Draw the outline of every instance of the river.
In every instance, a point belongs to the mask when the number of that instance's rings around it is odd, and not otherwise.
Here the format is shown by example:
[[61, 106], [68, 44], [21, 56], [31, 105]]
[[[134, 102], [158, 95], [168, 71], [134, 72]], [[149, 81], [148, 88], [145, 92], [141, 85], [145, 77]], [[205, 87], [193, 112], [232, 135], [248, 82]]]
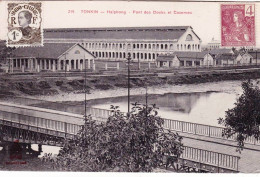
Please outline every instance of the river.
[[[164, 118], [211, 125], [219, 127], [217, 119], [225, 116], [225, 111], [233, 107], [236, 100], [242, 92], [241, 81], [223, 81], [221, 82], [216, 82], [185, 85], [170, 85], [156, 86], [147, 88], [147, 98], [148, 104], [155, 104], [159, 109], [158, 111], [160, 116]], [[87, 95], [87, 106], [104, 109], [110, 109], [110, 105], [120, 106], [120, 111], [127, 112], [127, 89], [117, 89], [115, 90], [105, 90], [107, 91], [96, 90]], [[84, 98], [84, 94], [68, 93], [70, 94], [62, 94], [54, 96], [39, 96], [38, 98], [43, 100], [64, 102], [67, 101], [71, 101], [69, 106], [62, 105], [63, 110], [70, 112], [81, 114], [84, 114], [84, 107], [83, 102]], [[146, 100], [146, 88], [133, 88], [131, 91], [131, 96], [130, 100], [132, 104], [136, 102], [145, 104]], [[59, 110], [59, 105], [53, 105], [47, 104], [48, 108], [52, 107]]]

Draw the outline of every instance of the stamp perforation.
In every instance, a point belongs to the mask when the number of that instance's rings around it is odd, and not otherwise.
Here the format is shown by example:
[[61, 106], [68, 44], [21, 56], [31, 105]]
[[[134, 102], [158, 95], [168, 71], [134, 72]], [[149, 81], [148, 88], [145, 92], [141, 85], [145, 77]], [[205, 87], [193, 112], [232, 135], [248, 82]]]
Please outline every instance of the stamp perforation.
[[22, 1], [20, 2], [7, 2], [8, 16], [7, 20], [8, 24], [8, 29], [6, 45], [9, 47], [36, 47], [43, 46], [43, 37], [42, 8], [42, 3], [40, 2], [27, 2]]
[[234, 3], [221, 3], [220, 5], [221, 27], [221, 45], [226, 47], [233, 46], [242, 46], [240, 47], [256, 46], [256, 28], [255, 30], [256, 24], [255, 3], [249, 2], [251, 3], [235, 2], [237, 3], [232, 2]]

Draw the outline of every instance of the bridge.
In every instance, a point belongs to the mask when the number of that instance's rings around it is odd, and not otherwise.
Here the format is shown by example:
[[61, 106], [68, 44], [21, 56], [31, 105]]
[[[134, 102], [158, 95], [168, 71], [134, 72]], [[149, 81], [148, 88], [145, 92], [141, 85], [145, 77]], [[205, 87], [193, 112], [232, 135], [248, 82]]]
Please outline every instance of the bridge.
[[[74, 139], [84, 122], [83, 115], [35, 107], [2, 102], [0, 102], [0, 121], [1, 131], [3, 135], [3, 142], [12, 142], [18, 139], [20, 143], [45, 145], [62, 146], [65, 139]], [[239, 157], [234, 155], [205, 150], [205, 149], [184, 146], [184, 150], [178, 162], [178, 165], [189, 170], [212, 172], [238, 172], [238, 167]], [[206, 131], [205, 128], [198, 125], [188, 124], [183, 122], [171, 120], [165, 120], [165, 128], [177, 131], [190, 132], [195, 131], [196, 126], [196, 133], [201, 134], [206, 136], [212, 130]], [[105, 121], [108, 116], [112, 115], [112, 111], [94, 108], [87, 108], [87, 113], [92, 115], [93, 119], [99, 122]], [[8, 147], [4, 147], [4, 149], [8, 149]]]

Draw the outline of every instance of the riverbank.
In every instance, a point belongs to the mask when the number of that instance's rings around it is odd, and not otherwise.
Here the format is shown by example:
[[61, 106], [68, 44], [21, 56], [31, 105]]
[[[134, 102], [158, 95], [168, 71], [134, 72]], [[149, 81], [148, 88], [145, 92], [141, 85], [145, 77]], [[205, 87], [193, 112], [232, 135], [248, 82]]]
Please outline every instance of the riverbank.
[[[24, 79], [18, 78], [20, 77], [15, 78], [15, 76], [4, 76], [0, 78], [0, 95], [14, 95], [29, 96], [52, 95], [56, 95], [70, 93], [84, 93], [84, 79], [82, 76], [74, 77], [57, 77], [53, 78], [49, 77], [37, 77]], [[132, 88], [140, 88], [156, 86], [171, 85], [196, 84], [203, 83], [224, 81], [231, 80], [239, 80], [256, 79], [260, 78], [260, 71], [255, 71], [235, 73], [215, 73], [199, 74], [197, 73], [181, 75], [182, 74], [174, 75], [154, 76], [152, 75], [145, 78], [143, 77], [139, 77], [131, 78], [130, 84]], [[92, 91], [99, 90], [104, 91], [109, 90], [113, 90], [123, 88], [127, 88], [127, 77], [124, 75], [107, 76], [104, 75], [100, 76], [88, 76], [86, 80], [86, 89], [87, 93], [91, 93]]]

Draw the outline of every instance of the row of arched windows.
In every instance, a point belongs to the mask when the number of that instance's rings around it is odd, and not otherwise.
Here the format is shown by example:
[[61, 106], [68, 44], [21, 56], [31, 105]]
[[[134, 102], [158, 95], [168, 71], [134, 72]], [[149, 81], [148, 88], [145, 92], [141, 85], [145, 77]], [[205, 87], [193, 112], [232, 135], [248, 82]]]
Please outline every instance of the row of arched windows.
[[[129, 45], [130, 48], [137, 49], [142, 49], [147, 50], [151, 49], [162, 50], [168, 50], [168, 49], [172, 50], [174, 49], [174, 45], [172, 44], [157, 44], [137, 43], [133, 43], [131, 48], [131, 45]], [[126, 49], [126, 44], [118, 43], [85, 43], [85, 47], [88, 49]], [[83, 44], [84, 46], [84, 43]]]
[[85, 47], [89, 49], [126, 49], [126, 44], [120, 43], [85, 43]]
[[200, 49], [200, 44], [177, 44], [177, 50], [180, 51], [199, 51]]
[[[125, 52], [92, 52], [92, 54], [99, 58], [103, 58], [120, 59], [125, 58], [127, 57], [127, 53]], [[150, 60], [154, 59], [154, 61], [159, 54], [156, 55], [155, 53], [143, 53], [135, 52], [137, 53], [132, 53], [132, 56], [129, 52], [128, 54], [130, 54], [132, 58], [133, 59], [137, 59]]]

